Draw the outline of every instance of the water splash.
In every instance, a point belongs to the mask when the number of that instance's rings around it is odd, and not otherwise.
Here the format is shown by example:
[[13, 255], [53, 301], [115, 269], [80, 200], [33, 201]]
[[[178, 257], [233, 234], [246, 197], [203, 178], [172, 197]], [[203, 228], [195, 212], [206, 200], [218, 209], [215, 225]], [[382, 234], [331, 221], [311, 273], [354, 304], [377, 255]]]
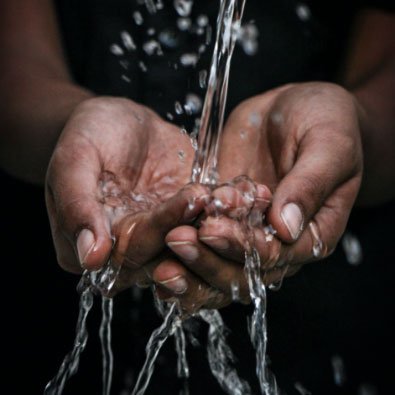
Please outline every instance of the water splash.
[[176, 305], [174, 302], [168, 310], [164, 318], [162, 325], [153, 332], [146, 346], [146, 360], [140, 372], [135, 386], [131, 394], [132, 395], [143, 395], [147, 388], [154, 370], [154, 364], [161, 348], [169, 336], [173, 334], [176, 329], [179, 318], [178, 310]]
[[73, 349], [65, 357], [56, 375], [47, 385], [44, 391], [44, 395], [61, 395], [63, 391], [66, 381], [77, 372], [79, 365], [80, 357], [86, 346], [88, 338], [88, 334], [86, 322], [90, 311], [93, 305], [93, 295], [92, 290], [88, 287], [82, 292], [80, 300], [79, 313], [76, 329], [76, 336], [74, 342]]
[[251, 390], [249, 384], [238, 376], [237, 370], [234, 367], [235, 358], [232, 351], [226, 341], [226, 328], [220, 313], [216, 310], [201, 310], [199, 313], [199, 317], [206, 322], [209, 326], [207, 350], [208, 359], [211, 370], [221, 387], [228, 395], [247, 395], [251, 394]]
[[342, 244], [347, 260], [350, 265], [356, 266], [362, 263], [363, 256], [361, 244], [355, 235], [348, 231], [344, 235], [342, 239]]

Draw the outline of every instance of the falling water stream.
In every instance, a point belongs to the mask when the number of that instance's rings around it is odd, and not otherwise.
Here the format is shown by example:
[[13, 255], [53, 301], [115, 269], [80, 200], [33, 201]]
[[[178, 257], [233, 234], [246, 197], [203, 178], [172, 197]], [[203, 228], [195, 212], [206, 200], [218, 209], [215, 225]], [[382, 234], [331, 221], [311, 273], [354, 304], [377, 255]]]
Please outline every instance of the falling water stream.
[[[192, 169], [191, 180], [215, 187], [218, 183], [217, 161], [224, 116], [227, 94], [231, 59], [240, 26], [245, 0], [221, 0], [217, 24], [217, 33], [199, 132], [198, 145]], [[81, 297], [76, 339], [72, 350], [65, 358], [57, 374], [48, 384], [45, 390], [45, 395], [60, 395], [68, 378], [77, 372], [80, 356], [86, 345], [88, 337], [86, 321], [93, 302], [93, 293], [98, 290], [102, 295], [102, 320], [100, 331], [103, 359], [103, 376], [102, 395], [110, 395], [113, 365], [113, 357], [111, 347], [112, 300], [106, 297], [117, 278], [120, 268], [114, 268], [110, 262], [100, 272], [85, 273], [80, 284]], [[254, 311], [250, 324], [250, 336], [257, 355], [257, 374], [262, 394], [267, 395], [274, 395], [278, 393], [274, 377], [267, 368], [266, 357], [266, 290], [261, 278], [259, 254], [255, 250], [253, 237], [248, 236], [245, 263], [245, 270], [250, 290], [250, 294], [254, 307]], [[183, 395], [189, 395], [188, 382], [189, 370], [186, 354], [186, 341], [180, 312], [176, 303], [170, 304], [157, 304], [163, 317], [163, 324], [153, 332], [146, 347], [146, 359], [134, 387], [131, 391], [131, 395], [143, 395], [149, 384], [154, 368], [154, 364], [161, 348], [169, 336], [174, 335], [178, 357], [178, 375], [184, 382]], [[234, 359], [232, 352], [226, 342], [225, 325], [218, 310], [202, 310], [196, 315], [209, 325], [208, 345], [207, 349], [209, 364], [214, 375], [222, 388], [227, 394], [240, 395], [251, 395], [249, 384], [239, 377], [233, 365]], [[160, 7], [153, 0], [145, 0], [147, 11], [154, 14]], [[232, 293], [237, 293], [237, 286], [232, 283]], [[254, 234], [251, 229], [245, 228], [248, 235]], [[248, 183], [254, 188], [253, 182], [247, 179]], [[183, 1], [176, 1], [181, 8]], [[185, 5], [193, 2], [188, 0]]]

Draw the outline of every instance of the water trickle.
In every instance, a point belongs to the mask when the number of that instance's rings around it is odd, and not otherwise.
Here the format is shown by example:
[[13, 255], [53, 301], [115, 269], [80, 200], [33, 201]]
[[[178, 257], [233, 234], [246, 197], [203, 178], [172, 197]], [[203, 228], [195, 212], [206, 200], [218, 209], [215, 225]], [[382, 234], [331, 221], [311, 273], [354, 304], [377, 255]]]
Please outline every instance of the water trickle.
[[202, 89], [206, 88], [207, 80], [207, 71], [205, 70], [201, 70], [199, 73], [199, 85]]
[[102, 395], [110, 395], [112, 379], [113, 375], [113, 354], [111, 344], [111, 326], [113, 310], [113, 299], [102, 296], [102, 319], [99, 331], [100, 341], [101, 339], [102, 357], [103, 364], [102, 381]]
[[139, 65], [138, 63], [140, 69], [142, 70], [140, 71], [147, 72], [147, 68], [144, 62], [143, 61], [139, 61]]
[[178, 317], [178, 310], [175, 303], [169, 308], [164, 318], [162, 325], [153, 332], [146, 346], [146, 360], [140, 372], [135, 386], [131, 395], [143, 395], [148, 386], [150, 380], [154, 370], [154, 364], [161, 348], [169, 336], [173, 335], [177, 327], [179, 318]]
[[231, 283], [231, 290], [232, 300], [233, 302], [237, 302], [240, 301], [240, 288], [239, 283], [237, 280], [233, 280]]
[[227, 329], [220, 314], [217, 310], [202, 310], [198, 313], [200, 318], [209, 324], [209, 328], [207, 350], [207, 354], [211, 371], [223, 390], [230, 395], [247, 395], [251, 394], [251, 390], [247, 382], [240, 378], [234, 366], [235, 358], [232, 351], [226, 341], [226, 333]]
[[[47, 385], [44, 391], [44, 395], [61, 395], [63, 391], [66, 381], [77, 372], [79, 364], [80, 357], [86, 346], [88, 338], [88, 334], [86, 322], [90, 311], [93, 305], [93, 293], [89, 287], [82, 292], [80, 300], [79, 313], [76, 329], [76, 336], [73, 347], [70, 353], [66, 355], [56, 375]], [[82, 282], [86, 281], [83, 277]]]

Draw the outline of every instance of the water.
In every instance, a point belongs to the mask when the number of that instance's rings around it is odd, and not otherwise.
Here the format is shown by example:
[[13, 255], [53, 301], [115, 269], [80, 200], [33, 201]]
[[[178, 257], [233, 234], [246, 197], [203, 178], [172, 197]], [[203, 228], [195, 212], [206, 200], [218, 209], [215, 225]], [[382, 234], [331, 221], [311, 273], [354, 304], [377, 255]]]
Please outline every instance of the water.
[[136, 384], [132, 391], [131, 395], [143, 395], [147, 388], [154, 370], [154, 364], [162, 346], [168, 338], [173, 334], [177, 327], [177, 322], [179, 318], [178, 310], [175, 303], [173, 303], [165, 316], [162, 325], [153, 332], [146, 346], [146, 359], [138, 377]]
[[213, 55], [210, 70], [208, 85], [202, 112], [198, 146], [192, 170], [192, 181], [212, 185], [216, 185], [218, 181], [217, 172], [217, 161], [220, 138], [222, 131], [226, 101], [231, 59], [233, 52], [238, 29], [242, 16], [244, 8], [245, 0], [224, 0], [221, 2], [217, 24], [217, 32]]
[[90, 311], [93, 305], [93, 294], [90, 288], [86, 288], [81, 294], [78, 319], [76, 329], [76, 336], [73, 347], [70, 353], [67, 354], [64, 359], [59, 370], [54, 378], [46, 385], [44, 392], [45, 395], [61, 395], [63, 391], [66, 381], [78, 371], [80, 357], [86, 346], [88, 338], [88, 334], [86, 322]]
[[208, 323], [209, 327], [208, 337], [207, 352], [208, 359], [211, 370], [221, 387], [228, 395], [247, 395], [251, 394], [251, 390], [249, 384], [240, 378], [234, 366], [235, 358], [231, 350], [226, 341], [226, 328], [220, 313], [216, 310], [202, 310], [198, 313], [201, 319]]
[[102, 395], [110, 395], [113, 372], [113, 354], [111, 344], [111, 326], [113, 311], [113, 299], [102, 296], [102, 319], [99, 331], [100, 341], [101, 339], [102, 357], [103, 368], [102, 377]]

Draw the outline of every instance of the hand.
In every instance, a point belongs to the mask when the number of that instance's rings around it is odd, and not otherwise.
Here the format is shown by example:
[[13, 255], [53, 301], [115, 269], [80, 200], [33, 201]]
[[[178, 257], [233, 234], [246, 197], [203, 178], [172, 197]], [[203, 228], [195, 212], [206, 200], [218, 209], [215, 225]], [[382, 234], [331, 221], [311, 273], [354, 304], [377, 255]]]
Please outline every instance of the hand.
[[[362, 172], [362, 152], [360, 139], [358, 107], [353, 97], [343, 89], [335, 85], [324, 83], [307, 83], [282, 87], [245, 101], [230, 116], [225, 127], [219, 161], [219, 171], [223, 182], [244, 173], [261, 185], [262, 195], [269, 199], [270, 192], [263, 189], [265, 184], [273, 193], [272, 202], [267, 212], [264, 225], [271, 225], [276, 232], [274, 238], [263, 226], [254, 228], [255, 244], [262, 261], [264, 281], [268, 284], [281, 280], [287, 270], [288, 275], [295, 273], [304, 263], [325, 257], [333, 251], [346, 226], [349, 214], [359, 189]], [[189, 270], [199, 276], [201, 283], [222, 295], [218, 307], [230, 301], [231, 281], [239, 283], [241, 300], [247, 301], [249, 297], [243, 269], [244, 257], [242, 232], [238, 223], [227, 216], [206, 218], [198, 229], [188, 226], [179, 227], [169, 232], [166, 238], [168, 245]], [[190, 300], [194, 296], [187, 291], [180, 299]], [[191, 292], [199, 288], [195, 283], [191, 288]]]
[[[125, 99], [111, 98], [95, 98], [84, 102], [75, 110], [65, 127], [55, 149], [47, 172], [46, 197], [53, 237], [59, 263], [66, 270], [80, 274], [83, 269], [96, 270], [102, 267], [110, 257], [113, 264], [122, 266], [121, 276], [117, 284], [118, 290], [137, 282], [147, 283], [147, 275], [151, 276], [147, 263], [153, 262], [165, 247], [164, 236], [175, 226], [191, 222], [203, 208], [202, 195], [207, 194], [205, 187], [197, 185], [184, 186], [189, 180], [194, 151], [188, 137], [175, 126], [164, 121], [149, 109]], [[195, 206], [191, 209], [187, 208], [193, 200]]]

